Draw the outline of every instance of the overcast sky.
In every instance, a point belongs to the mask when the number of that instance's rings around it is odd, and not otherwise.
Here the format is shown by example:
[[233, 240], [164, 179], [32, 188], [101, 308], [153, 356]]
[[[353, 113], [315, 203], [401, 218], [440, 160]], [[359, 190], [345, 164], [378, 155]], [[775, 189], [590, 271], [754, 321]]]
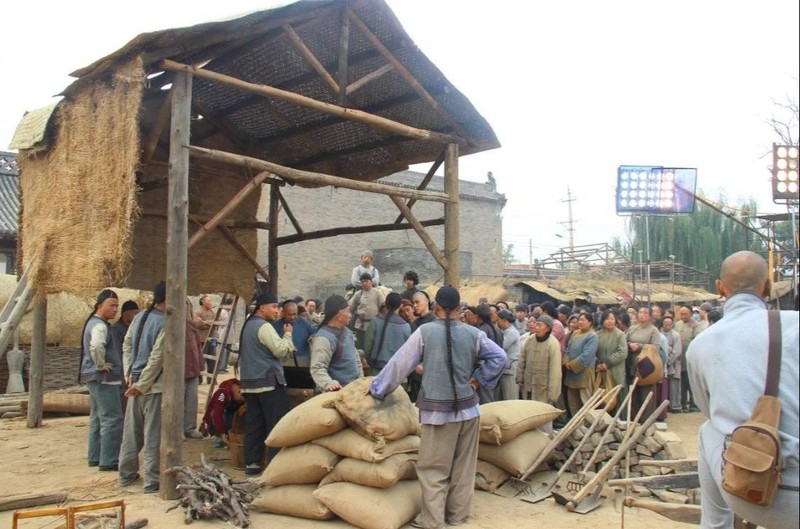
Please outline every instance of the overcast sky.
[[[762, 212], [786, 211], [772, 202], [769, 174], [771, 143], [777, 139], [765, 121], [773, 115], [784, 116], [774, 103], [797, 98], [800, 57], [800, 4], [796, 0], [726, 1], [719, 0], [523, 2], [516, 0], [391, 0], [387, 1], [416, 44], [472, 102], [494, 129], [503, 148], [462, 158], [459, 173], [466, 180], [484, 181], [489, 170], [508, 199], [503, 215], [504, 242], [514, 244], [518, 260], [528, 263], [530, 241], [534, 258], [542, 258], [567, 243], [567, 189], [572, 190], [575, 245], [607, 242], [624, 232], [624, 219], [615, 215], [614, 202], [617, 165], [644, 164], [698, 168], [698, 192], [714, 200], [723, 192], [730, 203], [753, 197]], [[83, 0], [58, 3], [31, 0], [5, 3], [0, 45], [4, 78], [0, 86], [0, 150], [7, 147], [23, 112], [52, 103], [51, 97], [70, 83], [69, 73], [119, 48], [139, 33], [215, 20], [285, 3], [272, 0], [228, 0], [220, 3], [152, 0], [113, 4]]]

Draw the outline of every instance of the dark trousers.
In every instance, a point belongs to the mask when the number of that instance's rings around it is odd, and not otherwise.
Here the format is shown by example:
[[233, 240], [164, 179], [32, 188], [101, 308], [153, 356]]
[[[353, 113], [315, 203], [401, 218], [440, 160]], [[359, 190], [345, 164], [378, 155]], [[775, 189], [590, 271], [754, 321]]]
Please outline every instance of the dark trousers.
[[[265, 451], [265, 441], [269, 434], [280, 419], [289, 411], [290, 407], [286, 387], [278, 385], [273, 391], [257, 393], [245, 393], [247, 408], [245, 415], [246, 436], [245, 441], [245, 464], [256, 464], [260, 466], [263, 464]], [[271, 459], [278, 454], [279, 448], [268, 448], [267, 455]]]
[[648, 394], [653, 393], [653, 396], [641, 416], [639, 422], [642, 423], [654, 412], [659, 402], [659, 394], [661, 390], [661, 386], [660, 383], [646, 386], [637, 386], [632, 397], [632, 403], [631, 416], [629, 420], [633, 419], [642, 407], [646, 399]]
[[688, 371], [684, 370], [681, 373], [681, 403], [675, 403], [674, 406], [677, 407], [682, 407], [686, 410], [695, 405], [688, 375]]

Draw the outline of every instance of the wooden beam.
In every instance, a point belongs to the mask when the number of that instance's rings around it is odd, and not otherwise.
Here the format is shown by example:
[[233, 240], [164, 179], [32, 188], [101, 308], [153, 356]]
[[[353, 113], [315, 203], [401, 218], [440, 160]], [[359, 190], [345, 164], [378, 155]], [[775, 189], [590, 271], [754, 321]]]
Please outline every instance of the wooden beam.
[[331, 186], [373, 193], [438, 202], [446, 202], [450, 200], [449, 196], [445, 193], [429, 191], [419, 191], [382, 184], [349, 179], [326, 174], [299, 170], [258, 159], [227, 152], [208, 149], [191, 145], [189, 149], [195, 157], [251, 168], [258, 171], [268, 171], [279, 176], [292, 183], [307, 184], [317, 186]]
[[458, 145], [452, 144], [446, 147], [445, 164], [445, 175], [444, 190], [450, 199], [445, 205], [445, 257], [449, 265], [445, 271], [445, 277], [444, 284], [458, 288], [460, 281], [460, 273], [459, 238], [460, 234], [459, 189], [459, 177], [458, 164], [459, 150]]
[[355, 81], [347, 86], [346, 90], [346, 94], [349, 95], [355, 92], [374, 80], [376, 80], [394, 69], [393, 65], [387, 64]]
[[186, 345], [186, 290], [188, 263], [189, 155], [188, 148], [190, 135], [192, 98], [192, 76], [188, 72], [176, 76], [173, 85], [170, 143], [167, 234], [166, 247], [166, 314], [164, 323], [163, 384], [161, 414], [160, 478], [160, 497], [169, 500], [176, 499], [181, 495], [177, 488], [177, 473], [169, 472], [170, 468], [183, 466], [184, 373]]
[[349, 18], [353, 21], [361, 32], [379, 52], [380, 52], [399, 74], [423, 100], [427, 102], [436, 112], [440, 116], [462, 137], [462, 141], [450, 143], [467, 144], [466, 139], [470, 137], [463, 128], [455, 120], [448, 112], [444, 110], [430, 94], [402, 64], [381, 41], [349, 7], [347, 9]]
[[[342, 235], [358, 234], [413, 229], [412, 225], [407, 223], [399, 224], [392, 223], [387, 224], [360, 226], [351, 226], [314, 231], [280, 237], [275, 240], [278, 246], [311, 240]], [[421, 221], [420, 224], [425, 227], [441, 225], [445, 223], [444, 218]]]
[[[417, 190], [422, 191], [426, 189], [433, 177], [435, 173], [444, 161], [446, 149], [443, 149], [417, 188]], [[415, 199], [410, 199], [406, 204], [409, 210], [412, 208], [416, 201]], [[400, 223], [404, 217], [400, 213], [394, 223]]]
[[270, 186], [270, 194], [268, 220], [270, 227], [268, 234], [268, 269], [270, 280], [269, 284], [271, 293], [277, 296], [278, 272], [278, 248], [276, 241], [278, 234], [278, 219], [280, 203], [279, 195], [280, 191], [278, 187]]
[[283, 194], [278, 189], [277, 195], [281, 205], [290, 221], [295, 229], [297, 233], [302, 234], [303, 230], [289, 206]]
[[209, 232], [214, 229], [232, 212], [254, 191], [260, 188], [262, 183], [267, 180], [270, 175], [270, 172], [260, 172], [239, 191], [223, 208], [198, 230], [192, 236], [188, 243], [188, 249], [190, 249]]
[[141, 160], [142, 165], [147, 165], [152, 158], [164, 128], [170, 119], [171, 109], [172, 91], [169, 90], [162, 101], [156, 119], [150, 129], [145, 143]]
[[29, 369], [29, 389], [27, 416], [27, 428], [39, 428], [42, 424], [43, 400], [43, 384], [46, 347], [47, 307], [47, 294], [41, 293], [33, 300], [31, 347]]
[[337, 96], [339, 91], [339, 86], [330, 74], [314, 55], [290, 25], [286, 24], [282, 27], [290, 41], [301, 55], [312, 68], [318, 73], [325, 83], [332, 95]]
[[259, 94], [265, 97], [277, 99], [336, 116], [342, 119], [356, 121], [380, 129], [421, 140], [432, 141], [443, 143], [455, 143], [466, 144], [466, 141], [458, 137], [413, 127], [385, 118], [354, 109], [350, 109], [316, 100], [302, 95], [265, 85], [260, 85], [240, 80], [230, 76], [165, 59], [162, 63], [162, 68], [173, 71], [182, 71], [198, 77], [235, 87], [247, 91]]
[[266, 280], [270, 280], [269, 274], [236, 238], [234, 234], [226, 227], [222, 225], [218, 225], [217, 228], [236, 250], [253, 265], [255, 270]]
[[339, 87], [337, 101], [339, 106], [344, 107], [347, 103], [347, 92], [346, 88], [348, 83], [348, 63], [349, 47], [350, 31], [349, 18], [347, 12], [347, 6], [345, 3], [341, 11], [341, 26], [338, 61], [338, 71]]
[[448, 267], [447, 260], [428, 233], [427, 233], [422, 225], [417, 219], [412, 212], [400, 198], [394, 197], [389, 197], [395, 204], [420, 238], [433, 257], [446, 273]]
[[[220, 224], [231, 230], [244, 229], [255, 229], [268, 230], [269, 226], [267, 222], [259, 221], [252, 221], [235, 220], [226, 222]], [[167, 218], [167, 213], [153, 210], [141, 210], [139, 214], [143, 217], [156, 217]], [[208, 219], [200, 218], [194, 215], [190, 214], [191, 220], [199, 225], [207, 224]]]

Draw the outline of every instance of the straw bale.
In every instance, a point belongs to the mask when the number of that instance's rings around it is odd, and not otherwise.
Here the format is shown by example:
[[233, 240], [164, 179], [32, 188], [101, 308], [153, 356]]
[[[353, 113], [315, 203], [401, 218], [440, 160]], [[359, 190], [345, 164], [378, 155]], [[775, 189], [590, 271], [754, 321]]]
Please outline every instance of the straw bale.
[[26, 266], [33, 256], [46, 256], [33, 264], [30, 275], [40, 294], [65, 291], [80, 294], [91, 294], [103, 285], [121, 285], [128, 272], [130, 260], [131, 221], [136, 209], [135, 171], [139, 160], [139, 128], [138, 115], [144, 83], [141, 60], [138, 56], [120, 67], [111, 78], [87, 83], [70, 98], [60, 103], [55, 115], [55, 138], [48, 151], [38, 154], [24, 150], [20, 155], [20, 184], [22, 200], [22, 255]]
[[[76, 347], [80, 345], [80, 336], [85, 322], [92, 309], [94, 299], [87, 296], [78, 296], [67, 292], [48, 295], [47, 320], [47, 343], [63, 346]], [[112, 288], [119, 296], [120, 305], [131, 298], [143, 309], [152, 297], [149, 292], [142, 292], [130, 289]], [[0, 275], [0, 306], [5, 305], [13, 292], [17, 281], [16, 275]], [[19, 343], [23, 345], [30, 344], [32, 328], [32, 311], [30, 307], [19, 325]]]

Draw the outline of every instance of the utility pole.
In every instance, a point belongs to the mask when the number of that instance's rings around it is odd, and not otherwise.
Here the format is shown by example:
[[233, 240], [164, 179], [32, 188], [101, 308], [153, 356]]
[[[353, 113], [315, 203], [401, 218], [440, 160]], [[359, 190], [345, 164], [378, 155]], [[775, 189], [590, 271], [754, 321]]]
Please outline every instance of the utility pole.
[[560, 222], [560, 224], [567, 226], [569, 241], [570, 254], [574, 254], [574, 220], [573, 216], [572, 203], [576, 200], [572, 197], [570, 189], [568, 185], [568, 198], [565, 200], [561, 200], [561, 202], [567, 202], [568, 206], [568, 222]]
[[533, 265], [532, 248], [532, 238], [529, 238], [529, 269], [533, 269]]

